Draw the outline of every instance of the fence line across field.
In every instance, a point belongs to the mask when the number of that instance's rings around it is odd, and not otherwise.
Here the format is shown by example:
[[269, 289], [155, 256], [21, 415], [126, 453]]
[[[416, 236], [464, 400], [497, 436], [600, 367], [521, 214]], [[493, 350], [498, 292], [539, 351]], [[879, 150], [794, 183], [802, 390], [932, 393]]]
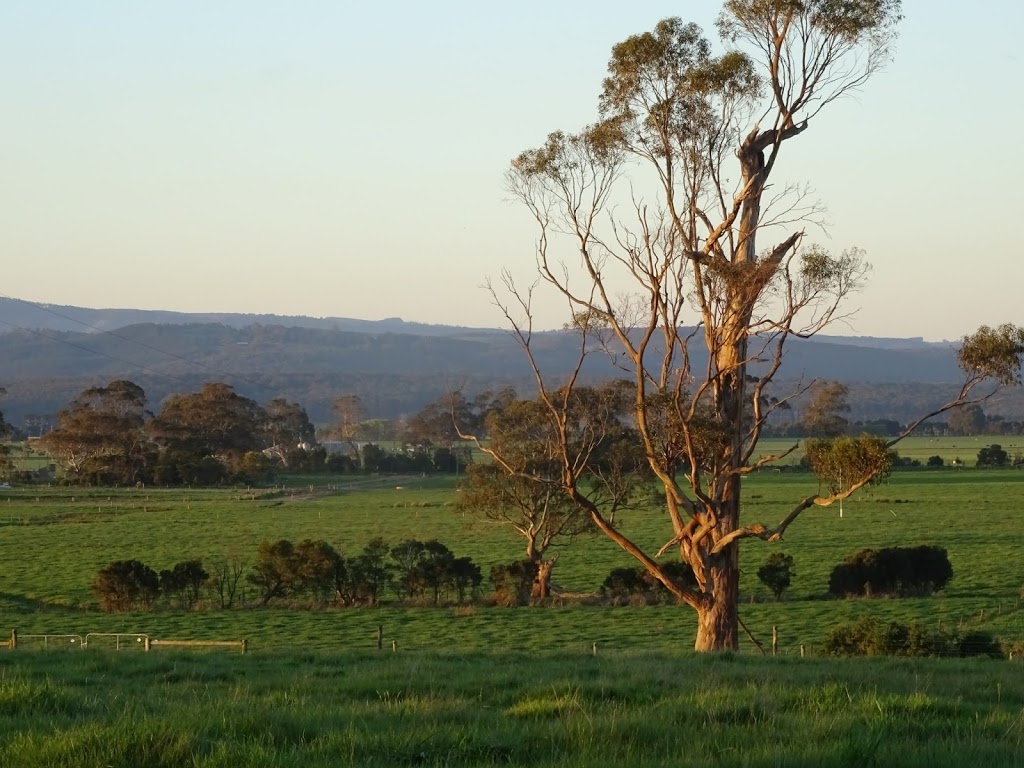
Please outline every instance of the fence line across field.
[[50, 648], [51, 643], [55, 646], [62, 641], [64, 645], [70, 645], [85, 648], [86, 642], [82, 636], [77, 634], [28, 634], [18, 635], [12, 632], [12, 639], [15, 644], [8, 643], [8, 647], [16, 648], [18, 642], [33, 641], [42, 640], [44, 650]]
[[132, 647], [141, 647], [143, 651], [149, 652], [156, 646], [191, 648], [211, 647], [238, 648], [244, 655], [248, 650], [248, 639], [226, 641], [222, 640], [182, 640], [152, 639], [148, 634], [139, 632], [123, 633], [89, 633], [83, 636], [76, 634], [20, 634], [13, 629], [9, 640], [0, 641], [0, 647], [5, 647], [11, 650], [17, 650], [20, 644], [29, 641], [42, 641], [43, 650], [50, 650], [51, 642], [55, 646], [62, 641], [66, 645], [75, 646], [85, 649], [89, 647], [90, 643], [100, 639], [114, 638], [114, 650], [120, 650]]
[[148, 635], [144, 633], [88, 633], [85, 637], [85, 641], [83, 647], [88, 647], [91, 641], [101, 638], [114, 638], [115, 644], [115, 650], [120, 650], [124, 647], [131, 647], [131, 645], [126, 646], [122, 646], [122, 638], [130, 638], [134, 640], [136, 644], [144, 644], [148, 645], [149, 641]]
[[[138, 648], [147, 653], [160, 646], [182, 648], [238, 648], [242, 654], [248, 653], [248, 640], [180, 640], [151, 638], [148, 634], [139, 632], [68, 634], [20, 634], [13, 629], [9, 640], [0, 640], [0, 648], [18, 649], [20, 644], [29, 641], [41, 641], [42, 649], [47, 650], [62, 645], [86, 649], [99, 638], [114, 638], [113, 650], [124, 650], [128, 648]], [[751, 637], [760, 655], [823, 658], [821, 654], [815, 652], [815, 647], [802, 642], [792, 642], [782, 645], [780, 627], [772, 626], [769, 648]], [[1024, 640], [1015, 640], [1013, 646], [1017, 649], [1006, 651], [1005, 659], [1018, 662], [1022, 657], [1019, 649], [1024, 646]], [[385, 647], [384, 625], [379, 625], [376, 630], [373, 645], [379, 651]], [[935, 657], [953, 657], [962, 658], [963, 654], [954, 649], [935, 653]], [[599, 641], [588, 642], [582, 647], [588, 649], [592, 655], [598, 656]], [[390, 643], [392, 652], [398, 651], [398, 638], [391, 638]], [[135, 642], [125, 642], [126, 638]], [[604, 650], [608, 645], [600, 645]]]

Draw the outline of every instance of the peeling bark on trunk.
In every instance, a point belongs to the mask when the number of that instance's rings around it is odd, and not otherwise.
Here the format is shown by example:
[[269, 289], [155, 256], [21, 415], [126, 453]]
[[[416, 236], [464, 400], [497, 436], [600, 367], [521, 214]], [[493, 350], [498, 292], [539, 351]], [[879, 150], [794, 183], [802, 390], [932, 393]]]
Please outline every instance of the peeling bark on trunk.
[[698, 625], [694, 649], [699, 652], [729, 651], [738, 649], [738, 634], [739, 630], [738, 615], [738, 547], [733, 543], [722, 554], [722, 564], [711, 569], [713, 587], [707, 595], [707, 602], [698, 609]]
[[743, 300], [742, 293], [733, 288], [728, 322], [722, 326], [723, 343], [717, 354], [717, 366], [722, 375], [716, 391], [716, 409], [729, 437], [728, 446], [722, 453], [718, 472], [721, 483], [715, 490], [717, 521], [711, 536], [703, 542], [706, 582], [705, 599], [698, 607], [698, 628], [695, 646], [696, 651], [725, 651], [738, 649], [738, 622], [739, 582], [738, 543], [734, 542], [717, 554], [707, 554], [714, 544], [735, 531], [740, 524], [741, 475], [731, 473], [742, 463], [744, 418], [746, 398], [745, 380], [747, 352], [747, 332], [750, 310]]

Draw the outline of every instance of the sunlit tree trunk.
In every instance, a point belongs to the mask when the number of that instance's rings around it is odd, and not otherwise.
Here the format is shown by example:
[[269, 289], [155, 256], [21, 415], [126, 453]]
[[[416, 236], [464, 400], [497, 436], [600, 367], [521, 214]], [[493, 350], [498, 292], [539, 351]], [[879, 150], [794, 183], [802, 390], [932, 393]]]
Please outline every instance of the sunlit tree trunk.
[[738, 608], [739, 594], [738, 547], [734, 542], [717, 556], [721, 559], [721, 564], [711, 566], [709, 574], [712, 588], [706, 596], [706, 600], [697, 610], [698, 624], [694, 649], [700, 652], [734, 650], [738, 649]]

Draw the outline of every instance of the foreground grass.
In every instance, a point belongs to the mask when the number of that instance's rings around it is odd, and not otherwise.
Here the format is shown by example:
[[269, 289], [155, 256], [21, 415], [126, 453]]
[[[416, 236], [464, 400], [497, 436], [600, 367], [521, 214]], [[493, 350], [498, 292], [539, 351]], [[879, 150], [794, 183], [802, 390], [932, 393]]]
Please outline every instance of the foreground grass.
[[869, 766], [1020, 765], [1024, 732], [1024, 676], [1008, 673], [1007, 663], [891, 660], [790, 660], [660, 654], [384, 653], [124, 654], [90, 651], [82, 653], [0, 653], [0, 764], [7, 766], [322, 766], [338, 764], [452, 766], [487, 765], [574, 766]]

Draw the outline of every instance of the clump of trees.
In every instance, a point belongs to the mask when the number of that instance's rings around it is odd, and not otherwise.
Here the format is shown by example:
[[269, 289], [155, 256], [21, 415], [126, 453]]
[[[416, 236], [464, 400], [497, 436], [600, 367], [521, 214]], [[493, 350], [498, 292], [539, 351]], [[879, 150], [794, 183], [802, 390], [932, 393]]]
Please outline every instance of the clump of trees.
[[436, 606], [443, 600], [463, 602], [476, 594], [482, 580], [481, 570], [469, 557], [457, 557], [447, 546], [436, 540], [426, 541], [408, 540], [391, 548], [380, 538], [370, 541], [359, 555], [346, 559], [327, 542], [306, 540], [294, 546], [287, 540], [265, 541], [260, 545], [255, 563], [246, 580], [256, 589], [261, 605], [267, 605], [271, 600], [302, 597], [311, 598], [319, 605], [376, 605], [388, 588], [402, 601], [425, 600]]
[[926, 595], [943, 589], [953, 576], [953, 570], [944, 547], [924, 545], [909, 548], [897, 547], [874, 549], [864, 549], [845, 558], [843, 562], [835, 566], [829, 578], [829, 591], [832, 596]]
[[1004, 654], [997, 640], [989, 633], [975, 630], [964, 633], [948, 633], [937, 629], [931, 630], [916, 621], [908, 625], [897, 622], [883, 622], [871, 617], [865, 617], [857, 621], [838, 625], [829, 632], [823, 646], [823, 654], [831, 656], [873, 656], [956, 657], [983, 656], [1000, 659]]
[[297, 546], [285, 539], [274, 541], [265, 540], [259, 545], [255, 562], [246, 578], [247, 582], [255, 588], [261, 605], [266, 606], [272, 599], [297, 598], [307, 596], [321, 605], [343, 594], [347, 571], [343, 557], [329, 544], [321, 540], [303, 540]]
[[478, 596], [482, 580], [481, 568], [468, 557], [458, 557], [440, 541], [409, 540], [392, 547], [379, 537], [369, 542], [360, 553], [347, 559], [326, 541], [307, 539], [295, 544], [286, 539], [262, 541], [250, 566], [237, 556], [213, 559], [210, 573], [199, 558], [185, 561], [159, 573], [137, 560], [115, 561], [100, 570], [91, 586], [102, 610], [116, 612], [153, 609], [161, 595], [168, 607], [191, 610], [201, 605], [205, 596], [211, 606], [226, 609], [247, 603], [245, 590], [248, 586], [253, 603], [264, 608], [273, 602], [320, 607], [331, 605], [377, 605], [389, 589], [400, 600], [438, 605], [443, 601], [461, 603]]
[[253, 482], [269, 478], [276, 461], [287, 462], [291, 454], [281, 446], [298, 446], [313, 435], [313, 429], [300, 406], [275, 398], [265, 408], [222, 383], [205, 383], [199, 392], [171, 395], [156, 415], [147, 411], [145, 391], [131, 381], [116, 380], [105, 386], [87, 388], [58, 414], [56, 427], [38, 439], [36, 446], [58, 462], [70, 482], [98, 485], [126, 485], [144, 483], [214, 485], [228, 481]]
[[434, 606], [439, 603], [442, 594], [462, 602], [479, 587], [482, 579], [481, 569], [468, 557], [458, 558], [443, 544], [435, 539], [425, 542], [413, 539], [405, 541], [391, 549], [390, 553], [393, 564], [392, 587], [400, 599], [414, 600], [429, 599]]
[[[388, 451], [367, 438], [380, 437], [372, 423], [363, 421], [359, 398], [345, 395], [334, 403], [339, 422], [327, 430], [327, 435], [340, 439], [343, 451], [331, 454], [316, 440], [316, 432], [303, 407], [279, 396], [262, 405], [220, 382], [207, 382], [198, 392], [171, 394], [155, 414], [148, 410], [144, 389], [130, 381], [116, 380], [105, 386], [86, 388], [58, 415], [55, 428], [40, 437], [34, 446], [54, 459], [70, 483], [89, 485], [127, 485], [142, 484], [212, 486], [228, 483], [259, 483], [271, 480], [277, 472], [458, 473], [471, 462], [470, 452], [454, 431], [451, 412], [472, 425], [482, 425], [483, 416], [515, 398], [509, 390], [495, 395], [483, 393], [470, 402], [457, 393], [428, 405], [407, 424], [400, 449]], [[5, 426], [0, 417], [0, 438]]]
[[1008, 454], [999, 443], [983, 447], [978, 451], [976, 465], [979, 467], [1006, 467], [1010, 462], [1010, 458]]
[[161, 571], [159, 576], [160, 590], [167, 599], [185, 610], [190, 610], [199, 603], [203, 587], [210, 579], [210, 575], [205, 569], [201, 560], [195, 559], [178, 563], [171, 569]]

